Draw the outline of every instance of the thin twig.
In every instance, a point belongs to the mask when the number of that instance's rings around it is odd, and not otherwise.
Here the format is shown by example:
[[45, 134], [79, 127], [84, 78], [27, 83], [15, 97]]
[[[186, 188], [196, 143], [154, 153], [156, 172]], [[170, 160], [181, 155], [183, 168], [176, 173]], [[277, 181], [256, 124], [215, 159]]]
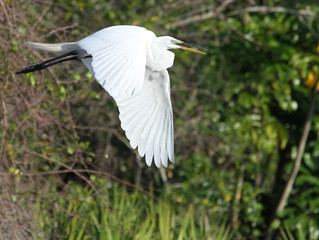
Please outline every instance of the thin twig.
[[2, 102], [3, 117], [2, 126], [2, 136], [0, 152], [0, 156], [4, 161], [5, 149], [4, 151], [5, 145], [6, 134], [8, 127], [7, 107], [4, 98], [0, 98], [2, 99], [1, 103]]
[[245, 165], [243, 164], [240, 168], [239, 176], [237, 182], [235, 194], [232, 206], [231, 223], [233, 229], [235, 229], [236, 228], [238, 224], [238, 220], [240, 208], [239, 204], [240, 204], [242, 194], [244, 179]]
[[[276, 220], [278, 215], [284, 208], [286, 204], [290, 194], [292, 190], [293, 185], [297, 176], [301, 164], [302, 158], [306, 144], [309, 133], [316, 104], [317, 97], [319, 88], [319, 82], [317, 82], [316, 86], [315, 86], [313, 94], [311, 103], [303, 130], [302, 136], [299, 143], [297, 156], [296, 157], [293, 168], [285, 187], [275, 211], [275, 217], [272, 222]], [[268, 239], [272, 239], [272, 237], [273, 231], [271, 230], [268, 234]], [[271, 224], [268, 225], [271, 226]]]
[[76, 28], [78, 27], [78, 23], [74, 23], [74, 24], [67, 26], [57, 28], [51, 31], [47, 34], [44, 36], [46, 38], [58, 32], [67, 30], [71, 29]]
[[226, 8], [236, 0], [226, 0], [224, 1], [223, 1], [221, 5], [216, 8], [215, 13], [218, 14], [223, 13], [221, 12], [225, 11]]
[[313, 17], [317, 16], [315, 13], [310, 11], [301, 9], [299, 10], [291, 9], [282, 7], [278, 7], [260, 6], [252, 6], [254, 7], [249, 7], [241, 9], [235, 10], [227, 14], [227, 17], [230, 17], [243, 14], [246, 13], [257, 13], [261, 14], [276, 13], [285, 13], [300, 16], [308, 16]]
[[71, 167], [66, 164], [49, 157], [40, 153], [26, 149], [26, 152], [35, 156], [37, 156], [41, 158], [46, 159], [46, 160], [54, 162], [61, 166], [62, 166], [70, 171], [71, 171], [81, 178], [88, 184], [89, 184], [92, 189], [97, 192], [97, 190], [90, 180], [88, 178], [81, 174], [77, 171]]
[[5, 16], [8, 23], [9, 28], [10, 30], [13, 29], [13, 24], [11, 23], [9, 15], [4, 2], [2, 1], [4, 0], [0, 0], [0, 3], [3, 10]]
[[95, 130], [99, 131], [108, 132], [113, 131], [114, 128], [118, 126], [101, 127], [91, 126], [82, 126], [76, 125], [75, 127], [76, 129], [87, 130]]
[[225, 18], [243, 14], [246, 13], [257, 13], [261, 14], [274, 13], [285, 13], [294, 15], [299, 16], [316, 17], [317, 15], [313, 12], [306, 10], [301, 9], [299, 10], [292, 9], [281, 7], [256, 6], [239, 9], [232, 11], [225, 16], [223, 16], [222, 12], [226, 9], [228, 5], [232, 3], [234, 1], [228, 0], [230, 1], [225, 1], [224, 4], [223, 4], [214, 11], [210, 11], [205, 13], [200, 14], [191, 16], [185, 19], [179, 20], [173, 23], [166, 26], [167, 29], [184, 26], [189, 24], [192, 23], [201, 21], [213, 18], [220, 18], [224, 19]]
[[316, 32], [310, 25], [306, 20], [304, 16], [298, 16], [299, 21], [307, 28], [314, 38], [319, 39], [319, 34], [317, 33]]
[[[53, 175], [57, 175], [65, 173], [74, 173], [78, 175], [82, 173], [88, 173], [98, 175], [106, 176], [115, 181], [122, 184], [126, 185], [126, 186], [136, 190], [145, 194], [151, 197], [156, 200], [158, 200], [158, 198], [152, 195], [151, 192], [141, 186], [137, 187], [133, 184], [125, 180], [119, 178], [107, 172], [99, 170], [89, 169], [79, 169], [71, 168], [65, 165], [63, 166], [67, 169], [61, 170], [55, 170], [32, 173], [34, 172], [23, 172], [23, 176], [38, 176]], [[0, 171], [0, 176], [6, 176], [11, 175], [11, 173], [3, 172]], [[38, 154], [36, 155], [41, 155], [42, 158], [43, 156], [42, 154]], [[31, 152], [31, 154], [36, 152], [29, 151]], [[50, 158], [49, 158], [49, 160], [54, 160]]]
[[53, 1], [54, 0], [51, 0], [46, 8], [42, 13], [41, 15], [33, 25], [30, 30], [30, 32], [33, 32], [39, 24], [43, 19], [44, 17], [51, 8]]
[[297, 174], [299, 170], [302, 158], [307, 140], [309, 133], [312, 121], [314, 111], [316, 103], [318, 92], [319, 83], [317, 83], [315, 88], [314, 91], [311, 104], [303, 131], [301, 139], [299, 144], [297, 156], [295, 160], [294, 166], [283, 193], [278, 205], [276, 209], [276, 213], [279, 213], [284, 207], [291, 192], [293, 184], [295, 181]]
[[201, 14], [193, 15], [184, 19], [180, 20], [166, 26], [167, 29], [169, 29], [180, 26], [184, 26], [190, 24], [190, 23], [218, 17], [222, 16], [222, 12], [225, 11], [226, 8], [236, 0], [225, 0], [220, 6], [216, 7], [215, 11], [212, 10], [205, 13], [203, 13], [203, 10], [206, 10], [206, 8], [202, 9]]
[[187, 18], [185, 19], [179, 20], [171, 24], [166, 25], [166, 28], [169, 29], [178, 27], [185, 26], [191, 23], [197, 22], [212, 18], [216, 18], [217, 16], [215, 12], [213, 11], [209, 11], [209, 12], [202, 14], [195, 15]]

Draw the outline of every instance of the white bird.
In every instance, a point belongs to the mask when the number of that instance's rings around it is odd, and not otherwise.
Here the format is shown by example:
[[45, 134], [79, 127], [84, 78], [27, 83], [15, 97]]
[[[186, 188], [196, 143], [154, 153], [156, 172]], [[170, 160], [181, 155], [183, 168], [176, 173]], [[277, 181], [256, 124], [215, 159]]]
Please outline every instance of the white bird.
[[141, 157], [145, 156], [147, 166], [151, 165], [154, 157], [155, 166], [160, 167], [161, 162], [165, 168], [168, 164], [168, 159], [174, 163], [174, 148], [173, 115], [170, 97], [170, 79], [167, 69], [173, 65], [175, 54], [168, 49], [184, 49], [199, 53], [206, 54], [190, 47], [199, 47], [195, 45], [188, 44], [169, 36], [156, 37], [154, 33], [142, 27], [120, 25], [103, 29], [77, 42], [52, 44], [28, 42], [27, 44], [33, 48], [58, 55], [57, 57], [41, 62], [29, 64], [24, 68], [16, 72], [17, 74], [37, 71], [62, 62], [72, 60], [81, 60], [98, 82], [115, 100], [119, 109], [121, 125], [133, 149], [138, 148], [138, 152]]

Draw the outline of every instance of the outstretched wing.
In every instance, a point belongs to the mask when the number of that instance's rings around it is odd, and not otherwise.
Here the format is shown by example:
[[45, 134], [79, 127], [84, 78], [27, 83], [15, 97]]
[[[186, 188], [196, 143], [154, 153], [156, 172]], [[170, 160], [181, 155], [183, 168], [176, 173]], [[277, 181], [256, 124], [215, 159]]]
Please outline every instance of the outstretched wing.
[[147, 165], [150, 166], [154, 157], [155, 166], [160, 167], [161, 162], [165, 168], [167, 166], [169, 158], [171, 162], [174, 162], [174, 144], [173, 121], [173, 116], [170, 95], [169, 76], [167, 70], [163, 70], [159, 72], [155, 72], [148, 68], [145, 68], [145, 77], [143, 83], [142, 90], [136, 94], [127, 96], [117, 97], [114, 98], [119, 108], [121, 125], [126, 134], [127, 138], [130, 140], [130, 144], [134, 149], [138, 146], [138, 151], [141, 156], [145, 156]]
[[155, 34], [141, 27], [133, 26], [115, 26], [103, 29], [75, 43], [80, 47], [85, 50], [88, 54], [92, 55], [92, 60], [81, 59], [86, 66], [91, 67], [90, 72], [93, 72], [96, 79], [101, 85], [111, 96], [115, 97], [122, 94], [131, 95], [141, 90], [143, 84], [146, 64], [146, 53], [147, 43], [151, 38], [155, 38]]

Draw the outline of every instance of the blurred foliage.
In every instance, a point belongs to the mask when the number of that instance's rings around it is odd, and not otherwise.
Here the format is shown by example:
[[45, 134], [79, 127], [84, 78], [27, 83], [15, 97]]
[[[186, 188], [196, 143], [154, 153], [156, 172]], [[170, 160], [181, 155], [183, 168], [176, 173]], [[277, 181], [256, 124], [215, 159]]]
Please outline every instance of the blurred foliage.
[[128, 193], [126, 189], [108, 181], [104, 178], [100, 179], [94, 178], [93, 182], [97, 184], [99, 191], [97, 195], [93, 189], [84, 188], [81, 185], [72, 183], [62, 191], [57, 191], [50, 186], [49, 187], [51, 194], [47, 199], [42, 197], [36, 203], [36, 219], [39, 221], [43, 236], [48, 236], [52, 239], [141, 239], [203, 239], [209, 236], [215, 239], [231, 239], [231, 234], [229, 228], [222, 223], [219, 225], [210, 221], [210, 216], [206, 213], [204, 209], [194, 212], [194, 206], [190, 205], [185, 209], [183, 205], [171, 205], [167, 198], [163, 197], [159, 200], [155, 200], [152, 195], [141, 194], [138, 190]]
[[[194, 238], [218, 239], [228, 235], [231, 226], [234, 239], [253, 239], [265, 237], [268, 228], [278, 230], [273, 239], [318, 239], [319, 231], [319, 137], [319, 114], [315, 113], [301, 168], [286, 206], [277, 220], [271, 224], [272, 216], [292, 168], [312, 94], [319, 71], [319, 27], [318, 23], [319, 7], [317, 1], [254, 0], [240, 1], [168, 1], [126, 1], [73, 0], [69, 1], [0, 0], [0, 53], [1, 143], [0, 154], [1, 162], [0, 213], [7, 218], [7, 223], [0, 223], [3, 238], [27, 238], [50, 234], [54, 238], [84, 239], [89, 236], [114, 238], [153, 239], [155, 231], [160, 239], [184, 239], [185, 234]], [[206, 57], [176, 50], [175, 66], [170, 69], [173, 108], [174, 112], [176, 165], [170, 165], [166, 172], [146, 165], [129, 146], [120, 127], [116, 105], [80, 63], [65, 64], [40, 72], [18, 76], [13, 73], [26, 64], [49, 57], [23, 46], [24, 41], [52, 42], [75, 41], [102, 28], [119, 24], [141, 25], [160, 35], [170, 35], [208, 48]], [[214, 222], [221, 223], [226, 222], [208, 233], [205, 225]], [[144, 194], [153, 188], [153, 195], [163, 200], [156, 201]], [[126, 191], [121, 187], [112, 187], [115, 181], [128, 186]], [[25, 210], [27, 206], [35, 210], [35, 215]], [[131, 193], [132, 187], [146, 191]]]

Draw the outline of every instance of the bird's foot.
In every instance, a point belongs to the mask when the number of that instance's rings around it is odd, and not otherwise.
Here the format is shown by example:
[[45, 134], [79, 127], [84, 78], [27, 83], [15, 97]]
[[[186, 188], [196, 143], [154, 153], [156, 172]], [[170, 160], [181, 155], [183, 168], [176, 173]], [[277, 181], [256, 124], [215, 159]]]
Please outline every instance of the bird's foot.
[[41, 70], [43, 68], [43, 64], [41, 62], [37, 62], [35, 63], [29, 63], [25, 66], [27, 67], [25, 67], [20, 70], [15, 73], [17, 74], [23, 74], [36, 71], [39, 70]]

